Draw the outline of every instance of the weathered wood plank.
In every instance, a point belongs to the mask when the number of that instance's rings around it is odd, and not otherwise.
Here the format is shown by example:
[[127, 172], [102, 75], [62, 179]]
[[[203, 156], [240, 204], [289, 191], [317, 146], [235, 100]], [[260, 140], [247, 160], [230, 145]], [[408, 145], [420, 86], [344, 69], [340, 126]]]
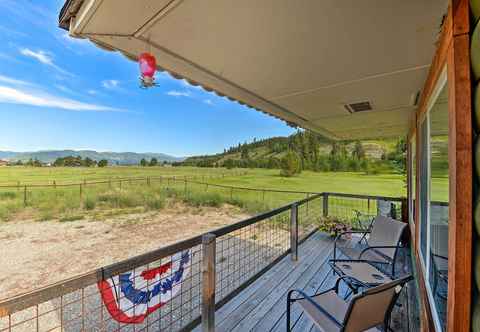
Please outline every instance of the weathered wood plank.
[[[290, 271], [293, 265], [290, 259], [285, 259], [285, 258], [274, 266], [267, 272], [252, 284], [219, 309], [216, 312], [215, 320], [217, 326], [242, 305], [246, 301], [260, 290], [271, 286], [274, 282], [278, 282], [279, 276], [286, 276], [286, 271]], [[313, 235], [299, 247], [299, 254], [300, 264], [316, 250], [317, 246], [318, 237], [323, 235], [317, 233]], [[197, 332], [201, 332], [201, 326], [198, 326], [192, 331]]]
[[[303, 289], [307, 294], [313, 294], [317, 293], [322, 286], [328, 279], [334, 277], [331, 273], [330, 268], [328, 264], [324, 263], [318, 269], [313, 277]], [[269, 331], [285, 331], [286, 327], [285, 299], [283, 299], [283, 303], [281, 315], [277, 320], [274, 327]], [[294, 326], [296, 325], [298, 320], [302, 317], [303, 313], [299, 306], [293, 305], [291, 308], [291, 325]], [[256, 326], [262, 326], [260, 323]]]
[[320, 268], [328, 265], [326, 262], [331, 254], [331, 249], [323, 248], [326, 252], [328, 249], [328, 254], [321, 258], [325, 261], [314, 262], [305, 273], [290, 286], [289, 289], [285, 291], [271, 307], [271, 308], [257, 324], [251, 329], [254, 331], [268, 331], [272, 329], [282, 317], [285, 323], [285, 315], [286, 295], [288, 290], [292, 289], [302, 289], [308, 292], [306, 294], [311, 294], [318, 288], [325, 278], [330, 269], [326, 268], [324, 269]]
[[270, 285], [269, 289], [267, 288], [262, 289], [251, 297], [235, 312], [226, 319], [217, 329], [219, 331], [230, 331], [234, 329], [238, 329], [241, 331], [249, 330], [244, 325], [249, 322], [254, 324], [270, 309], [266, 305], [283, 294], [285, 289], [289, 288], [293, 283], [297, 279], [306, 271], [313, 262], [321, 259], [322, 255], [325, 255], [324, 249], [331, 245], [331, 242], [323, 241], [319, 237], [318, 241], [324, 245], [319, 245], [317, 250], [303, 260], [293, 265], [291, 271], [285, 271], [283, 279]]

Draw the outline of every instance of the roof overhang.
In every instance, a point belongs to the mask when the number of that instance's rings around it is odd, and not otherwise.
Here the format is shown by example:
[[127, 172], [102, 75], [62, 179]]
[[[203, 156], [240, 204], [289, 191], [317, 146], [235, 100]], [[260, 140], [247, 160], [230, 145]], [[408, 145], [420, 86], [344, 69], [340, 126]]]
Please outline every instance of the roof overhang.
[[[68, 0], [60, 12], [60, 26], [68, 30], [73, 37], [87, 38], [103, 49], [122, 52], [129, 59], [136, 60], [139, 54], [147, 50], [155, 54], [160, 70], [167, 71], [177, 78], [184, 78], [191, 83], [299, 126], [335, 139], [363, 139], [406, 135], [435, 50], [435, 45], [448, 4], [448, 0], [406, 0], [402, 1], [368, 0], [291, 1], [287, 0], [211, 0], [207, 2], [190, 0]], [[365, 101], [370, 103], [372, 110], [352, 113], [345, 105]]]

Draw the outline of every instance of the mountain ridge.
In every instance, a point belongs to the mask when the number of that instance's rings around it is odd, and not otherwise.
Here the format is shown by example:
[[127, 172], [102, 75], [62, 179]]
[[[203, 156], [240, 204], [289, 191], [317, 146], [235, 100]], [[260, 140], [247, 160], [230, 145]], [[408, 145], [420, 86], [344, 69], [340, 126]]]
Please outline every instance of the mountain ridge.
[[150, 159], [155, 158], [160, 162], [166, 161], [169, 162], [179, 162], [184, 160], [184, 157], [177, 157], [162, 153], [153, 153], [149, 152], [145, 153], [129, 152], [116, 152], [88, 150], [89, 149], [81, 150], [66, 149], [62, 150], [44, 150], [23, 152], [5, 151], [0, 151], [0, 159], [14, 162], [19, 160], [23, 162], [32, 159], [37, 159], [43, 163], [53, 163], [58, 158], [62, 158], [70, 156], [88, 158], [98, 161], [104, 159], [108, 160], [110, 164], [129, 165], [139, 164], [141, 159]]

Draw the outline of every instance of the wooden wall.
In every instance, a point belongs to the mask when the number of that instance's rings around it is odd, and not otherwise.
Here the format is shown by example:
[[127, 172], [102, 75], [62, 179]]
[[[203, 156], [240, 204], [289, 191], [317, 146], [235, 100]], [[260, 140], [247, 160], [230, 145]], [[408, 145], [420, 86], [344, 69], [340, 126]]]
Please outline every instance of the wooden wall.
[[[423, 90], [418, 109], [409, 136], [416, 134], [427, 109], [427, 105], [442, 71], [447, 65], [449, 102], [449, 193], [449, 260], [447, 322], [447, 331], [454, 332], [469, 331], [471, 326], [472, 280], [472, 232], [473, 188], [472, 166], [473, 146], [471, 89], [472, 83], [470, 71], [470, 16], [468, 0], [451, 0], [448, 12], [445, 18], [441, 34], [438, 41], [437, 50], [432, 62], [428, 77]], [[416, 213], [415, 218], [417, 227], [411, 229], [415, 232], [415, 247], [419, 286], [422, 306], [421, 325], [423, 331], [434, 331], [431, 309], [426, 292], [425, 281], [421, 273], [418, 251], [419, 243], [419, 178], [417, 174], [416, 195]], [[422, 152], [418, 133], [416, 137], [417, 157], [417, 172], [420, 170], [419, 157]]]

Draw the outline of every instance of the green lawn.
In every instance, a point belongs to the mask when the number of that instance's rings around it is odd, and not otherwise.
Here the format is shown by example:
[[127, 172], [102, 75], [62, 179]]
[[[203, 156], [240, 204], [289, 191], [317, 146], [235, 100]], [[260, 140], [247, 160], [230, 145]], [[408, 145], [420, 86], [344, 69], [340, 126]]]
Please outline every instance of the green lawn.
[[305, 171], [298, 176], [288, 178], [279, 176], [279, 170], [270, 170], [257, 169], [253, 170], [248, 170], [248, 174], [240, 177], [231, 177], [223, 179], [215, 179], [210, 182], [216, 183], [237, 186], [271, 189], [277, 189], [320, 192], [331, 192], [385, 196], [402, 197], [406, 196], [405, 184], [401, 175], [393, 174], [365, 175], [364, 173], [342, 172], [331, 172], [321, 173]]
[[195, 175], [200, 176], [216, 176], [236, 174], [244, 170], [230, 170], [219, 168], [172, 167], [148, 167], [124, 166], [100, 168], [96, 168], [80, 167], [76, 168], [70, 167], [46, 167], [38, 168], [21, 166], [19, 167], [0, 167], [0, 185], [11, 184], [11, 185], [24, 184], [52, 184], [55, 180], [57, 184], [66, 183], [76, 183], [84, 181], [89, 181], [109, 179], [134, 177], [175, 176]]
[[[305, 194], [270, 193], [267, 189], [314, 192], [329, 192], [359, 194], [377, 196], [406, 197], [405, 184], [401, 175], [393, 174], [366, 175], [362, 173], [341, 172], [319, 173], [305, 171], [297, 176], [286, 178], [279, 175], [279, 170], [252, 169], [244, 170], [235, 169], [180, 167], [118, 167], [96, 168], [54, 168], [0, 167], [0, 184], [21, 185], [14, 188], [0, 188], [0, 219], [9, 220], [21, 218], [25, 213], [39, 220], [92, 214], [122, 210], [126, 213], [131, 210], [159, 210], [171, 199], [182, 200], [187, 204], [196, 206], [201, 205], [218, 206], [224, 203], [236, 205], [251, 213], [256, 213], [305, 198]], [[435, 178], [432, 184], [432, 200], [446, 201], [448, 195], [448, 178]], [[184, 175], [197, 181], [236, 187], [266, 189], [265, 192], [225, 188], [183, 182]], [[350, 215], [358, 202], [348, 202], [344, 198], [343, 202], [336, 201]], [[151, 178], [151, 181], [126, 181], [119, 183], [116, 178]], [[55, 181], [58, 187], [28, 187], [28, 184], [51, 184]], [[88, 182], [111, 179], [110, 183], [88, 185]], [[160, 176], [177, 177], [178, 181], [159, 180]], [[77, 185], [64, 187], [58, 185], [77, 182]], [[368, 209], [376, 209], [368, 201]], [[87, 180], [87, 185], [78, 185]], [[21, 186], [27, 184], [27, 191]], [[366, 206], [360, 208], [366, 210]]]

